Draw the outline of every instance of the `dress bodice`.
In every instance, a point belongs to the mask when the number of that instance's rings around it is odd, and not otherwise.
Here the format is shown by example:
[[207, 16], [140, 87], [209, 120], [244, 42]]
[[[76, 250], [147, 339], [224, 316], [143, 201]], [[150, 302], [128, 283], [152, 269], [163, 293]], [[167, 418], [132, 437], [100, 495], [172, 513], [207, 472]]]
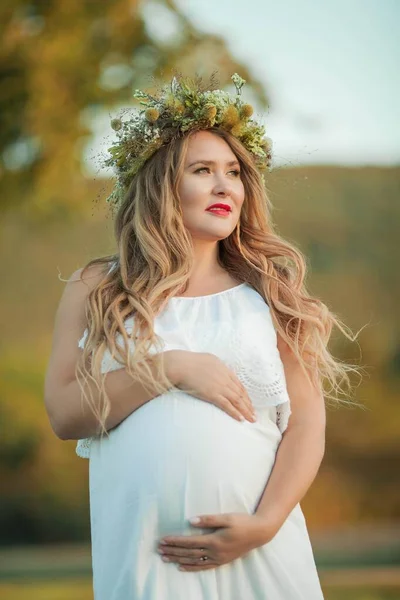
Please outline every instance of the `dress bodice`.
[[[154, 330], [160, 341], [161, 347], [152, 346], [149, 353], [177, 349], [195, 352], [207, 352], [215, 354], [234, 372], [245, 387], [256, 411], [266, 406], [275, 406], [277, 410], [277, 425], [282, 433], [286, 429], [290, 413], [290, 401], [287, 390], [283, 366], [277, 346], [277, 334], [272, 320], [269, 306], [258, 292], [246, 282], [227, 290], [205, 296], [189, 297], [180, 296], [171, 298], [160, 314], [154, 320]], [[109, 372], [124, 367], [107, 349], [102, 360], [102, 372]], [[77, 442], [77, 455], [89, 458], [91, 437]], [[133, 333], [133, 317], [129, 317], [125, 322], [126, 332]], [[83, 348], [87, 334], [86, 330], [78, 345]], [[116, 342], [122, 346], [124, 341], [122, 335], [118, 333]], [[134, 341], [129, 339], [129, 344], [133, 347]], [[166, 393], [177, 393], [172, 390]]]

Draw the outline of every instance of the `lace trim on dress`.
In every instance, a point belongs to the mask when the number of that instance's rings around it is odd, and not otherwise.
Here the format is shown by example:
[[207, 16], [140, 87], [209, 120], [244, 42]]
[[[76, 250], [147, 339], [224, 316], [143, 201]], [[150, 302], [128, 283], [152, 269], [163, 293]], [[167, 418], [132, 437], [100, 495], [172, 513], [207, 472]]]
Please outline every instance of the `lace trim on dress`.
[[252, 360], [242, 360], [240, 364], [237, 368], [237, 374], [247, 391], [255, 406], [263, 406], [268, 398], [268, 404], [280, 404], [289, 400], [284, 373], [283, 364], [276, 355], [269, 358], [261, 357], [259, 361], [257, 358], [252, 357]]
[[90, 458], [90, 449], [92, 440], [91, 436], [90, 438], [80, 439], [78, 440], [75, 451], [78, 456], [82, 458]]
[[276, 406], [276, 423], [282, 435], [286, 429], [288, 425], [289, 418], [291, 414], [290, 402], [288, 401], [283, 403]]
[[252, 364], [248, 361], [240, 366], [237, 373], [239, 378], [247, 390], [250, 397], [255, 408], [273, 404], [276, 408], [276, 423], [281, 434], [286, 430], [291, 412], [290, 398], [287, 389], [283, 364], [278, 355], [276, 355], [268, 360], [260, 361], [260, 365], [256, 359]]
[[[232, 336], [232, 359], [228, 360], [228, 364], [236, 373], [239, 379], [246, 389], [253, 404], [256, 409], [272, 405], [276, 407], [276, 424], [282, 434], [287, 427], [291, 411], [290, 399], [287, 388], [284, 367], [276, 343], [276, 335], [273, 331], [270, 319], [267, 319], [264, 325], [256, 322], [252, 322], [252, 315], [246, 317], [249, 331], [255, 331], [258, 324], [258, 331], [262, 333], [262, 337], [256, 336], [252, 345], [247, 333], [242, 327], [237, 329]], [[267, 327], [263, 332], [262, 327]]]

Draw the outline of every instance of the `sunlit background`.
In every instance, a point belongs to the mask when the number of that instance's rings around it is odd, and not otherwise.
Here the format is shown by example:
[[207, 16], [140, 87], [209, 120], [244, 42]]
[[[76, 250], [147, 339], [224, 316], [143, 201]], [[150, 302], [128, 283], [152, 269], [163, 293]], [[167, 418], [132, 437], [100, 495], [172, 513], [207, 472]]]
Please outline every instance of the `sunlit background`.
[[110, 189], [109, 173], [99, 168], [99, 158], [114, 135], [108, 123], [120, 108], [132, 104], [132, 90], [152, 87], [152, 77], [170, 79], [175, 68], [186, 75], [218, 73], [221, 88], [232, 90], [230, 76], [236, 71], [248, 81], [243, 92], [273, 140], [273, 168], [266, 181], [279, 232], [306, 253], [309, 263], [308, 287], [356, 332], [362, 328], [357, 344], [351, 344], [335, 330], [330, 347], [336, 357], [361, 364], [367, 371], [353, 398], [364, 408], [327, 408], [327, 449], [318, 475], [302, 503], [326, 600], [379, 600], [400, 598], [400, 488], [397, 481], [400, 461], [400, 296], [398, 239], [400, 207], [400, 44], [399, 39], [400, 3], [395, 0], [302, 0], [246, 0], [162, 0], [158, 2], [126, 0], [32, 2], [16, 0], [1, 3], [0, 97], [1, 281], [0, 295], [2, 311], [0, 407], [1, 491], [0, 532], [0, 598], [46, 600], [92, 599], [88, 478], [88, 462], [75, 456], [75, 441], [60, 441], [50, 428], [43, 402], [43, 382], [50, 350], [55, 312], [67, 278], [91, 258], [114, 251], [112, 220], [104, 201]]

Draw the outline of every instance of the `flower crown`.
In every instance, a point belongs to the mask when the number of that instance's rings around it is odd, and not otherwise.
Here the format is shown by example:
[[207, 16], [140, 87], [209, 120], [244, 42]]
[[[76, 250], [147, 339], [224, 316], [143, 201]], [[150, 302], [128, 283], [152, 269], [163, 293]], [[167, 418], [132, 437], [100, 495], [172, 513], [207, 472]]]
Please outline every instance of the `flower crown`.
[[253, 107], [241, 100], [241, 89], [246, 82], [236, 72], [231, 78], [236, 88], [237, 93], [235, 97], [225, 91], [215, 88], [214, 76], [212, 76], [209, 85], [205, 87], [201, 77], [197, 77], [193, 80], [179, 75], [173, 77], [171, 84], [162, 87], [157, 95], [151, 95], [136, 89], [132, 97], [140, 99], [143, 109], [124, 109], [132, 111], [130, 118], [124, 122], [120, 117], [111, 119], [111, 127], [117, 134], [117, 139], [108, 150], [110, 156], [103, 162], [104, 166], [113, 167], [116, 173], [116, 181], [113, 191], [105, 201], [117, 207], [123, 199], [134, 176], [145, 162], [163, 145], [186, 132], [219, 127], [228, 131], [239, 140], [253, 156], [257, 167], [261, 170], [270, 169], [271, 161], [272, 139], [265, 137], [265, 127], [251, 119]]

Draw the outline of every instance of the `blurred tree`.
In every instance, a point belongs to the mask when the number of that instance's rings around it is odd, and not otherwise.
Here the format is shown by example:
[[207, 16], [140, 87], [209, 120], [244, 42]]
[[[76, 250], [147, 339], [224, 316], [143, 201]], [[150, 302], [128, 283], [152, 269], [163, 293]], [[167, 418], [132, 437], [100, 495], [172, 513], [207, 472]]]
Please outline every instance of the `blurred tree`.
[[[133, 88], [152, 86], [152, 77], [169, 78], [175, 68], [190, 76], [196, 71], [206, 77], [217, 68], [221, 87], [229, 83], [231, 74], [237, 70], [247, 81], [252, 79], [247, 68], [232, 57], [222, 38], [198, 32], [170, 0], [149, 1], [127, 0], [104, 0], [100, 3], [89, 0], [16, 0], [2, 2], [0, 9], [1, 34], [0, 65], [0, 178], [2, 190], [0, 208], [4, 210], [22, 206], [38, 215], [52, 214], [69, 216], [91, 209], [88, 185], [89, 181], [82, 171], [82, 149], [92, 134], [86, 118], [115, 107], [119, 104], [129, 105]], [[257, 100], [265, 107], [269, 103], [261, 84], [257, 81], [252, 87]]]
[[[400, 518], [400, 494], [396, 469], [399, 458], [400, 405], [399, 399], [399, 277], [382, 279], [382, 272], [396, 274], [398, 241], [394, 225], [384, 229], [383, 222], [398, 223], [400, 207], [397, 201], [396, 182], [400, 180], [400, 169], [346, 169], [316, 166], [299, 169], [275, 169], [269, 175], [268, 187], [277, 213], [277, 225], [285, 239], [291, 239], [305, 251], [310, 263], [310, 288], [356, 332], [366, 324], [359, 337], [360, 347], [351, 344], [335, 331], [330, 346], [336, 357], [366, 364], [367, 374], [356, 392], [356, 400], [366, 406], [364, 410], [344, 408], [328, 410], [327, 449], [320, 472], [302, 505], [313, 528], [368, 521], [388, 521]], [[71, 224], [63, 220], [49, 227], [31, 221], [18, 212], [9, 212], [3, 219], [0, 238], [2, 258], [0, 262], [0, 297], [3, 319], [0, 341], [0, 473], [2, 480], [0, 522], [0, 544], [81, 539], [89, 539], [88, 480], [88, 462], [75, 457], [75, 441], [61, 442], [52, 432], [43, 404], [43, 379], [50, 350], [54, 315], [64, 284], [57, 276], [59, 272], [64, 279], [91, 257], [109, 253], [115, 248], [104, 219], [82, 218]], [[362, 198], [362, 212], [353, 212], [352, 207], [360, 205]], [[91, 198], [99, 191], [93, 185]]]
[[[198, 33], [170, 0], [139, 2], [131, 0], [76, 1], [4, 0], [0, 7], [2, 42], [0, 50], [0, 172], [2, 209], [0, 280], [7, 283], [0, 288], [3, 319], [0, 342], [0, 442], [2, 489], [0, 523], [0, 543], [55, 541], [61, 539], [89, 539], [87, 462], [75, 457], [74, 442], [61, 443], [51, 430], [43, 405], [43, 379], [50, 347], [53, 317], [64, 284], [57, 279], [57, 270], [66, 278], [87, 259], [115, 250], [104, 221], [87, 218], [103, 182], [90, 180], [83, 172], [82, 149], [92, 134], [90, 123], [95, 117], [130, 101], [132, 88], [152, 86], [151, 76], [170, 78], [174, 67], [189, 75], [197, 71], [206, 76], [217, 68], [222, 88], [235, 70], [250, 82], [249, 71], [231, 57], [221, 38]], [[283, 236], [302, 248], [309, 259], [312, 277], [310, 289], [355, 330], [367, 323], [361, 335], [362, 357], [341, 338], [332, 340], [331, 349], [337, 357], [358, 360], [375, 368], [357, 393], [357, 398], [368, 410], [341, 410], [328, 412], [328, 451], [321, 471], [304, 504], [309, 507], [309, 522], [321, 525], [340, 522], [399, 518], [399, 489], [394, 475], [399, 456], [398, 446], [400, 417], [398, 382], [400, 361], [398, 308], [400, 293], [397, 271], [400, 169], [303, 167], [292, 169], [276, 169], [269, 174], [268, 189]], [[268, 101], [259, 83], [252, 86], [255, 97], [265, 107]], [[43, 225], [47, 216], [57, 217], [51, 228]], [[64, 217], [78, 217], [71, 226]], [[38, 218], [33, 225], [30, 214]], [[369, 490], [371, 480], [377, 486]]]

